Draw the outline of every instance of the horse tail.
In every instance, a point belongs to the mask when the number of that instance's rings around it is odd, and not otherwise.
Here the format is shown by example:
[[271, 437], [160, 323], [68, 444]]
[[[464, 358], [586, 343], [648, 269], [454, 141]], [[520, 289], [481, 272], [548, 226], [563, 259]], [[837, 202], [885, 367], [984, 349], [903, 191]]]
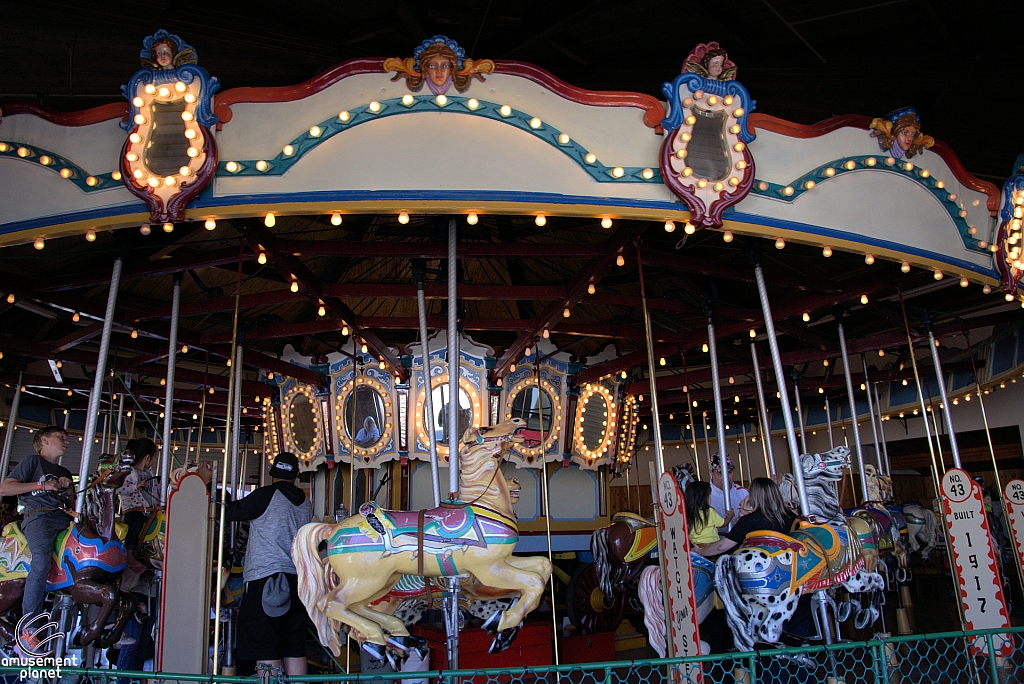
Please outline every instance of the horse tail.
[[599, 528], [593, 534], [591, 540], [591, 551], [594, 558], [594, 565], [597, 576], [599, 588], [606, 597], [613, 597], [613, 590], [611, 580], [612, 571], [608, 541], [609, 528]]
[[716, 564], [715, 581], [716, 591], [726, 610], [727, 621], [733, 634], [736, 648], [741, 652], [752, 651], [754, 642], [752, 635], [758, 627], [751, 623], [751, 612], [743, 598], [738, 582], [734, 556], [726, 554], [719, 557]]
[[339, 633], [341, 622], [327, 616], [321, 609], [319, 601], [337, 586], [337, 581], [332, 567], [326, 559], [321, 559], [318, 547], [320, 543], [329, 540], [333, 525], [325, 523], [310, 523], [300, 528], [292, 545], [292, 557], [298, 576], [297, 588], [299, 597], [316, 627], [320, 642], [329, 648], [336, 658], [341, 654], [341, 646]]
[[650, 644], [662, 659], [666, 653], [665, 619], [660, 566], [648, 566], [642, 571], [638, 586], [638, 593], [640, 601], [644, 608], [644, 621], [648, 631]]

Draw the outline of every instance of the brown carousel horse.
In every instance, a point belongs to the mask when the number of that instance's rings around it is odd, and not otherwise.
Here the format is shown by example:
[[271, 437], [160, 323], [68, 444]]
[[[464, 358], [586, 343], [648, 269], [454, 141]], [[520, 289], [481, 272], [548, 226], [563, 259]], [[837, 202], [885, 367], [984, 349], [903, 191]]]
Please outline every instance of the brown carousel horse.
[[[118, 581], [126, 566], [125, 548], [115, 532], [114, 493], [122, 484], [130, 469], [128, 464], [116, 464], [111, 458], [100, 463], [100, 473], [86, 489], [86, 515], [79, 518], [69, 506], [69, 528], [58, 535], [50, 562], [47, 592], [67, 592], [78, 605], [100, 605], [99, 614], [93, 622], [82, 627], [77, 639], [78, 644], [85, 646], [97, 641], [102, 648], [107, 648], [119, 641], [125, 626], [132, 615], [133, 601], [118, 589]], [[0, 539], [0, 634], [10, 643], [14, 641], [16, 628], [6, 617], [14, 608], [20, 608], [25, 582], [32, 559], [28, 544], [19, 524], [15, 522], [6, 526]], [[119, 617], [113, 627], [105, 631], [107, 621], [116, 608]]]

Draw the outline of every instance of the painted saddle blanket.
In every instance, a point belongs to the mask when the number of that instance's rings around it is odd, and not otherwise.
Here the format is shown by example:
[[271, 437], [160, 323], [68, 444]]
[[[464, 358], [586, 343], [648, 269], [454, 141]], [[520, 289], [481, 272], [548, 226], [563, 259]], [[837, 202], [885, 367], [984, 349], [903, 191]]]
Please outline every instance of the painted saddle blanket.
[[[88, 568], [98, 568], [114, 574], [126, 568], [126, 557], [123, 544], [117, 538], [105, 543], [101, 539], [82, 536], [79, 529], [70, 523], [68, 529], [58, 534], [47, 580], [47, 591], [57, 591], [73, 585], [72, 569], [78, 571]], [[27, 577], [32, 559], [27, 540], [18, 523], [14, 522], [6, 526], [0, 539], [0, 582]]]
[[808, 593], [829, 587], [849, 579], [865, 564], [861, 554], [852, 552], [850, 534], [847, 528], [801, 522], [799, 528], [789, 535], [767, 530], [751, 532], [744, 541], [742, 546], [761, 548], [774, 562], [762, 572], [742, 577], [740, 583], [746, 593], [777, 594], [782, 588]]

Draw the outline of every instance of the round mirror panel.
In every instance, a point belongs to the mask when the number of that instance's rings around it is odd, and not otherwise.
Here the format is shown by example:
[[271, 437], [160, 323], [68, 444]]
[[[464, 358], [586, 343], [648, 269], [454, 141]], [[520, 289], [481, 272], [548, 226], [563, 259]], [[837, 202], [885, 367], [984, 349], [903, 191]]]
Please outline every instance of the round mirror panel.
[[384, 405], [380, 394], [371, 387], [359, 386], [346, 399], [344, 409], [344, 421], [348, 438], [354, 441], [355, 445], [364, 448], [369, 448], [377, 444], [382, 438], [386, 418]]
[[599, 451], [606, 434], [609, 417], [609, 406], [604, 396], [598, 392], [590, 397], [582, 416], [581, 423], [580, 439], [584, 447], [590, 451]]
[[317, 427], [314, 412], [314, 406], [306, 395], [301, 393], [296, 393], [293, 397], [289, 409], [290, 414], [289, 419], [292, 441], [300, 454], [310, 451], [316, 442], [316, 433]]
[[553, 414], [550, 396], [535, 386], [531, 386], [523, 389], [514, 397], [511, 412], [513, 418], [518, 418], [526, 421], [528, 429], [537, 430], [542, 430], [545, 437], [551, 434]]
[[[439, 445], [443, 444], [447, 445], [449, 441], [447, 426], [448, 421], [449, 391], [448, 385], [444, 384], [433, 388], [431, 397], [434, 416], [428, 416], [424, 405], [424, 421], [425, 429], [434, 431], [436, 441]], [[473, 426], [473, 409], [471, 399], [464, 389], [460, 387], [458, 394], [459, 409], [458, 414], [458, 430], [456, 434], [460, 437], [468, 429]]]

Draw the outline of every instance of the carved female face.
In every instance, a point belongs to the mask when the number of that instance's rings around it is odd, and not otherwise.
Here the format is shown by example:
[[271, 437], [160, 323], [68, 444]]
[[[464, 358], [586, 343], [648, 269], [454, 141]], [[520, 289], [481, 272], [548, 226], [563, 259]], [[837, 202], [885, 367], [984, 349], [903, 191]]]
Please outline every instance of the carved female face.
[[154, 59], [161, 67], [166, 68], [172, 65], [173, 61], [173, 52], [170, 46], [165, 43], [160, 43], [154, 47], [153, 51]]
[[425, 66], [425, 71], [427, 76], [434, 85], [440, 87], [445, 85], [451, 77], [453, 69], [452, 62], [446, 57], [442, 55], [436, 55], [430, 57]]
[[918, 127], [910, 125], [903, 128], [896, 134], [896, 144], [903, 150], [907, 152], [920, 131]]
[[725, 56], [719, 55], [710, 59], [708, 63], [708, 73], [711, 77], [716, 78], [721, 75], [724, 69]]

